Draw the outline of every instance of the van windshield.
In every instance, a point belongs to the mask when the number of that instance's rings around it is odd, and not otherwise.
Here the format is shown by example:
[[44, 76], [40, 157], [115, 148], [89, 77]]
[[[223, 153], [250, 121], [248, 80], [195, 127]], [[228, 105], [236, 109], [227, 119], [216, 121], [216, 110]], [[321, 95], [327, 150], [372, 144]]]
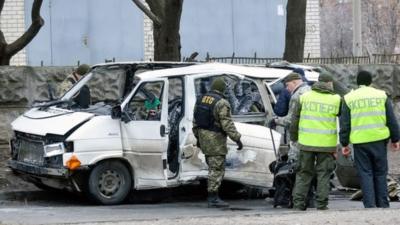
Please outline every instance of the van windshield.
[[86, 109], [93, 105], [108, 105], [112, 106], [118, 104], [123, 97], [125, 88], [126, 77], [127, 71], [122, 67], [117, 66], [113, 67], [107, 66], [109, 67], [97, 67], [93, 69], [76, 83], [72, 87], [72, 88], [65, 93], [56, 93], [60, 96], [62, 96], [60, 100], [66, 101], [69, 100], [72, 102], [72, 109]]

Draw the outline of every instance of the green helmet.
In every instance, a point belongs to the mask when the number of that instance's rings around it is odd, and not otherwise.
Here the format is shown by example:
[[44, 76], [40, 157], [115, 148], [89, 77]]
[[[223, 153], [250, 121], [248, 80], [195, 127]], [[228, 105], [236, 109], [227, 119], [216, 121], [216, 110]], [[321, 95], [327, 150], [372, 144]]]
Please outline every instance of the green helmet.
[[217, 77], [219, 78], [214, 79], [211, 85], [211, 90], [214, 91], [218, 91], [222, 93], [224, 93], [224, 92], [226, 88], [226, 84], [223, 78], [221, 77]]
[[76, 69], [76, 73], [80, 75], [84, 75], [85, 74], [89, 71], [90, 67], [88, 64], [83, 64], [81, 65]]

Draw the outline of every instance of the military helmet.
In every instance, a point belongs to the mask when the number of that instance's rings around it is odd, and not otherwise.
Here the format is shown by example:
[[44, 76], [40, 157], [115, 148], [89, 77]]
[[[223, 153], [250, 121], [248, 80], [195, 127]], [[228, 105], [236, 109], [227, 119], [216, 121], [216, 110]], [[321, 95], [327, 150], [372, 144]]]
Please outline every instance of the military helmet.
[[75, 72], [80, 75], [84, 75], [85, 74], [89, 71], [90, 67], [88, 64], [83, 64], [81, 65], [77, 68]]
[[214, 79], [211, 85], [211, 90], [214, 91], [218, 91], [222, 93], [224, 93], [224, 92], [226, 88], [226, 84], [223, 78], [221, 77], [217, 77], [219, 78]]

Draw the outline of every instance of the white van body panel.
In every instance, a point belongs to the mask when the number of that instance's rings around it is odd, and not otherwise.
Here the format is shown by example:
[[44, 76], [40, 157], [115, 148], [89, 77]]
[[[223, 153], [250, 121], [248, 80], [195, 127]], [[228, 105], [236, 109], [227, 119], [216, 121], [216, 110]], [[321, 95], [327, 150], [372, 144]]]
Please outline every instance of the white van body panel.
[[21, 116], [14, 120], [11, 125], [13, 130], [28, 133], [45, 136], [47, 134], [52, 134], [63, 135], [71, 129], [77, 125], [86, 121], [93, 117], [94, 115], [90, 113], [80, 112], [75, 112], [67, 110], [52, 107], [46, 111], [42, 111], [37, 108], [34, 108], [28, 111]]
[[[67, 138], [67, 141], [74, 141], [74, 152], [83, 165], [92, 165], [106, 158], [123, 157], [121, 134], [120, 121], [111, 119], [111, 116], [96, 116], [89, 121], [84, 124], [80, 127]], [[64, 160], [68, 160], [68, 157], [64, 157]]]

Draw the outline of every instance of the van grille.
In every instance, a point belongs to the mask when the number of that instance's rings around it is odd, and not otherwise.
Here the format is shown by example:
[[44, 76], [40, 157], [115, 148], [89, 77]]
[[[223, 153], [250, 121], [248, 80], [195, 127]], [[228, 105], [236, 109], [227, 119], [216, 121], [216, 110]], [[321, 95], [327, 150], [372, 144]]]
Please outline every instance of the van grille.
[[15, 141], [13, 147], [16, 149], [14, 149], [17, 153], [17, 160], [19, 161], [37, 165], [43, 165], [44, 163], [44, 140], [38, 136], [18, 135], [17, 134], [17, 138]]

